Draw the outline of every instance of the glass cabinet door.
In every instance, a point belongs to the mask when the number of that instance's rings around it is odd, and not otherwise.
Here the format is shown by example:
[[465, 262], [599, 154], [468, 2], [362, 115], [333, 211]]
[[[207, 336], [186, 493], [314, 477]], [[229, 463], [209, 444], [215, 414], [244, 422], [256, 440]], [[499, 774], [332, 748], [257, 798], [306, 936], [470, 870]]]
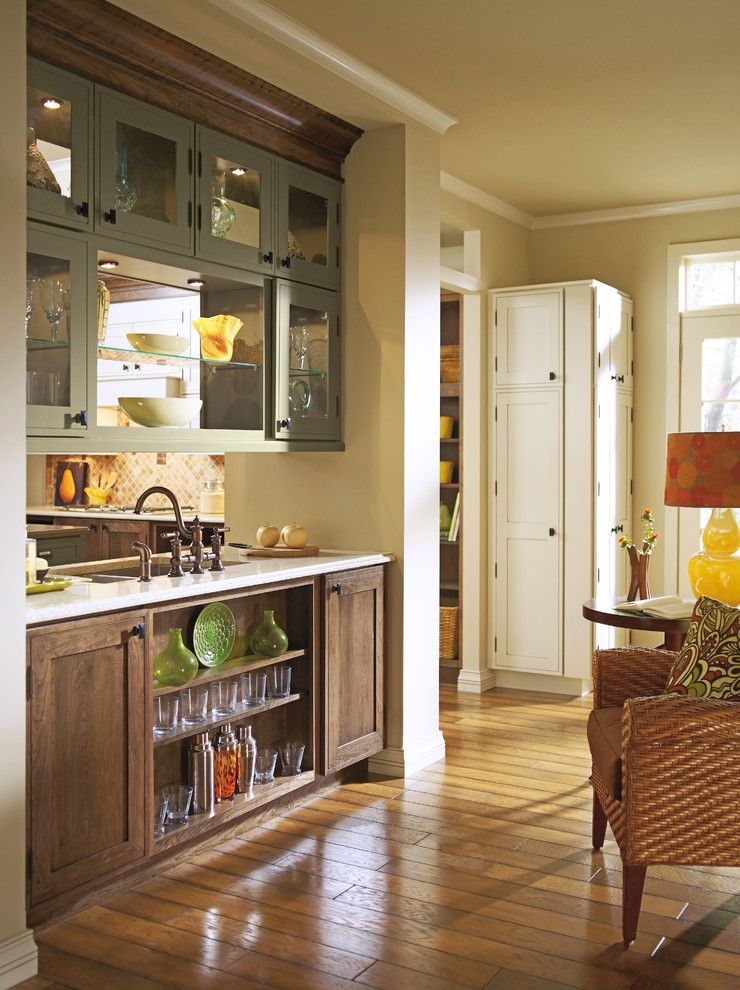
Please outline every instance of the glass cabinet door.
[[193, 209], [192, 170], [194, 125], [184, 119], [106, 90], [99, 90], [97, 124], [99, 146], [98, 229], [113, 236], [152, 243], [191, 253], [193, 246]]
[[28, 68], [27, 103], [27, 179], [28, 211], [31, 216], [83, 229], [90, 226], [90, 113], [92, 97], [92, 85], [61, 70], [30, 60]]
[[136, 434], [137, 449], [151, 449], [150, 444], [167, 442], [167, 449], [196, 450], [199, 440], [242, 441], [264, 439], [265, 419], [265, 332], [271, 308], [268, 282], [262, 275], [234, 272], [231, 279], [206, 267], [195, 272], [163, 263], [116, 255], [117, 268], [104, 270], [99, 267], [112, 261], [109, 251], [98, 256], [99, 280], [107, 297], [107, 314], [97, 340], [96, 424], [98, 433], [129, 445]]
[[339, 182], [284, 161], [278, 161], [278, 200], [277, 271], [283, 277], [331, 288], [339, 288], [340, 265], [339, 208], [341, 187]]
[[73, 236], [55, 232], [37, 225], [30, 225], [28, 230], [25, 329], [27, 354], [26, 371], [27, 421], [29, 432], [40, 430], [82, 431], [87, 426], [87, 413], [85, 408], [86, 376], [87, 244]]
[[280, 439], [299, 438], [323, 440], [340, 440], [338, 298], [335, 293], [278, 281], [277, 286], [277, 367], [275, 436]]
[[197, 252], [200, 257], [273, 271], [272, 214], [273, 156], [248, 145], [203, 128], [198, 128], [198, 169]]

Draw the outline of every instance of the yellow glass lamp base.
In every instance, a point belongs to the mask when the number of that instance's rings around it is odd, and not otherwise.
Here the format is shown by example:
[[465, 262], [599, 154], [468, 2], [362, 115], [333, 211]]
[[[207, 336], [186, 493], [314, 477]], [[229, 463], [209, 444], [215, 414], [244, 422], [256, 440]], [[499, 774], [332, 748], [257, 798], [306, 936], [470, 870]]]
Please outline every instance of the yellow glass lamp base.
[[691, 586], [696, 597], [704, 595], [733, 606], [740, 606], [740, 531], [732, 508], [714, 508], [701, 538], [705, 549], [695, 554], [689, 559], [688, 570]]

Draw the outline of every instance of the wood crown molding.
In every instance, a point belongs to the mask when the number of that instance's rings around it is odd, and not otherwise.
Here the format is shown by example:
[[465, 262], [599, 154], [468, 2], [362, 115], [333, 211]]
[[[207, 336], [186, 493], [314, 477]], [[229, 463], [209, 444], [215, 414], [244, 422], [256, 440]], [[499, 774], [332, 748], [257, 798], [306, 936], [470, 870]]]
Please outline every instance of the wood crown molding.
[[315, 64], [348, 82], [409, 118], [442, 135], [459, 120], [448, 114], [307, 27], [261, 0], [210, 0], [213, 4], [311, 61]]
[[27, 42], [29, 55], [238, 139], [243, 140], [331, 176], [340, 177], [342, 163], [363, 130], [103, 0], [27, 0]]

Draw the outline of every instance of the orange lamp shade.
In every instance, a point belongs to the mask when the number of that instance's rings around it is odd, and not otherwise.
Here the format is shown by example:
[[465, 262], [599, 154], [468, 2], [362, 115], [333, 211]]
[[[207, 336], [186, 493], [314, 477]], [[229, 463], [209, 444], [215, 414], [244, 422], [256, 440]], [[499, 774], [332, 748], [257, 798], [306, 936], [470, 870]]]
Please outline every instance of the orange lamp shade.
[[740, 432], [719, 432], [715, 433], [676, 433], [668, 435], [664, 503], [671, 506], [688, 507], [740, 507]]

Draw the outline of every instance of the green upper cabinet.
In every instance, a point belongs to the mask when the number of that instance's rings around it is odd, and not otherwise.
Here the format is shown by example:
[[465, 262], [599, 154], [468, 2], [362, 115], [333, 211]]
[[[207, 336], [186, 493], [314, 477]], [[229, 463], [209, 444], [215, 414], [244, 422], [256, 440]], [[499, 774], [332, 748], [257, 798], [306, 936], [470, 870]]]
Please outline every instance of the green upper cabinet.
[[96, 112], [98, 157], [97, 168], [96, 226], [98, 230], [114, 237], [168, 248], [183, 253], [193, 253], [193, 173], [194, 125], [188, 121], [130, 98], [98, 87]]
[[276, 316], [277, 346], [275, 437], [281, 439], [340, 440], [339, 387], [340, 358], [339, 353], [339, 296], [333, 292], [280, 281], [277, 283]]
[[86, 380], [87, 325], [86, 316], [88, 276], [86, 239], [39, 224], [30, 224], [27, 237], [26, 308], [25, 312], [27, 424], [29, 433], [84, 432], [87, 425]]
[[273, 272], [273, 186], [274, 156], [241, 142], [199, 126], [197, 130], [197, 178], [198, 198], [196, 232], [196, 255], [207, 259], [269, 272]]
[[278, 160], [278, 181], [276, 270], [280, 276], [309, 284], [338, 289], [340, 281], [340, 230], [339, 215], [341, 186], [339, 182], [283, 160]]
[[91, 226], [90, 205], [92, 201], [91, 134], [92, 85], [59, 69], [47, 66], [34, 60], [29, 60], [27, 94], [27, 177], [28, 211], [30, 217], [86, 230]]

